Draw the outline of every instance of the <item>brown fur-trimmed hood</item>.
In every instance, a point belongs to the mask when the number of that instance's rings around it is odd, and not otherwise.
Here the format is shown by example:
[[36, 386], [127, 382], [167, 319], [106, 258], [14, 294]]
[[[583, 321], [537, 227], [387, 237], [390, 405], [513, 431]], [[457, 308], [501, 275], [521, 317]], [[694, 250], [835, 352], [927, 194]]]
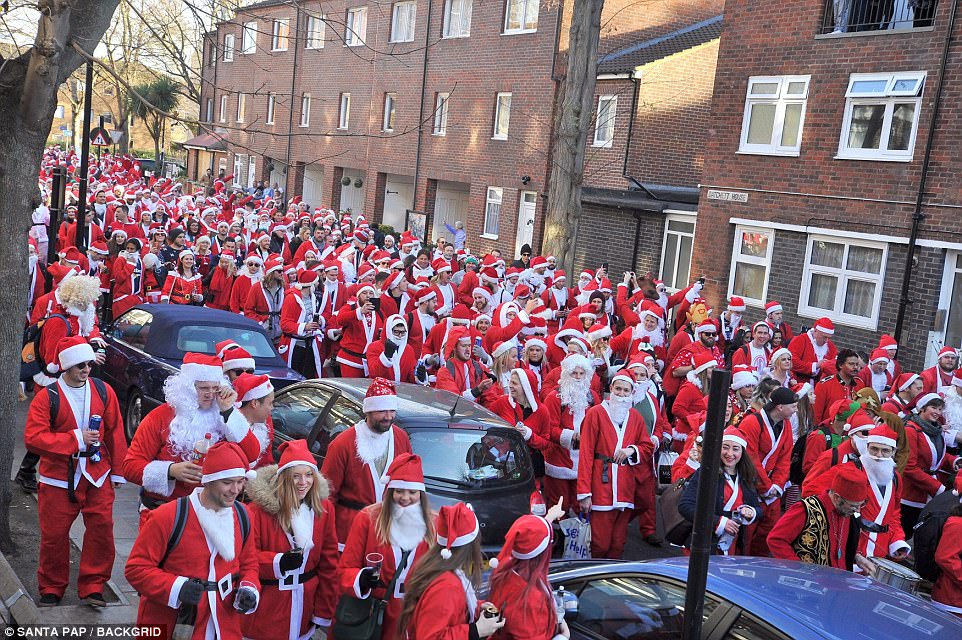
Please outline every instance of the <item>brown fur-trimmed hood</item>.
[[[254, 480], [248, 481], [246, 491], [252, 502], [261, 507], [264, 511], [273, 515], [277, 514], [280, 506], [275, 483], [277, 475], [278, 466], [274, 464], [257, 469]], [[321, 499], [326, 500], [330, 495], [330, 488], [327, 480], [321, 473], [315, 482], [319, 482]]]

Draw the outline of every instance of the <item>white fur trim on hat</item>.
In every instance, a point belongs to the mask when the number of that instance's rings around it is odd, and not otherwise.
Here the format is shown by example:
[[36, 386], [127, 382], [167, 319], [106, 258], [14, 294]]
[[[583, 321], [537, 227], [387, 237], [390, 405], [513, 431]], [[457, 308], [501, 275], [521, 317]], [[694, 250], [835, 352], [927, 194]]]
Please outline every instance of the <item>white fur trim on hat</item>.
[[241, 477], [246, 477], [247, 469], [241, 468], [232, 468], [223, 470], [210, 474], [202, 475], [201, 484], [207, 484], [211, 482], [223, 479]]
[[516, 368], [510, 373], [517, 376], [524, 392], [529, 405], [532, 411], [538, 411], [538, 402], [537, 389], [533, 389], [525, 369]]
[[921, 379], [918, 374], [912, 374], [899, 388], [898, 386], [898, 391], [901, 392], [906, 390], [916, 381]]
[[925, 405], [935, 400], [942, 400], [941, 396], [937, 393], [930, 392], [919, 397], [915, 402], [915, 406], [920, 409], [925, 407]]
[[894, 439], [878, 435], [870, 435], [866, 437], [866, 442], [869, 443], [879, 444], [884, 446], [888, 446], [893, 448], [897, 448], [897, 441]]
[[254, 369], [256, 365], [254, 358], [240, 358], [236, 359], [223, 361], [222, 370], [225, 372], [235, 369]]
[[[472, 543], [479, 533], [479, 525], [476, 518], [474, 530], [471, 532], [455, 538], [451, 541], [450, 546], [451, 548], [463, 546]], [[437, 534], [436, 538], [439, 546], [445, 547], [441, 552], [442, 557], [448, 560], [451, 556], [451, 552], [447, 547], [449, 546], [447, 537]], [[448, 555], [444, 555], [446, 551]]]
[[758, 384], [758, 380], [754, 372], [750, 371], [739, 371], [734, 374], [731, 385], [731, 388], [736, 391], [747, 386], [753, 386]]
[[362, 409], [364, 413], [379, 411], [396, 411], [398, 408], [398, 399], [396, 395], [385, 395], [381, 396], [376, 396], [366, 397], [363, 401], [363, 405]]
[[526, 349], [530, 346], [539, 346], [546, 351], [547, 347], [546, 343], [542, 340], [537, 338], [529, 339], [524, 343], [524, 348]]
[[510, 348], [516, 347], [516, 343], [510, 340], [506, 340], [500, 344], [493, 350], [492, 355], [494, 357], [499, 357], [509, 352]]
[[240, 402], [244, 402], [259, 399], [267, 396], [275, 390], [269, 380], [249, 390], [243, 397], [239, 399]]
[[527, 560], [538, 556], [546, 549], [551, 540], [551, 535], [552, 533], [551, 526], [547, 521], [543, 519], [538, 519], [546, 525], [546, 535], [532, 551], [524, 553], [512, 549], [511, 553], [514, 558]]
[[87, 343], [82, 343], [63, 350], [58, 357], [59, 365], [61, 370], [65, 370], [84, 362], [91, 362], [95, 360], [95, 353], [92, 347]]
[[768, 315], [779, 312], [783, 311], [782, 305], [776, 304], [766, 308], [766, 314]]
[[224, 376], [223, 368], [195, 363], [188, 363], [181, 366], [181, 372], [189, 379], [194, 382], [224, 382]]
[[744, 438], [730, 434], [723, 434], [722, 442], [728, 442], [740, 445], [743, 449], [747, 449], [747, 442]]
[[385, 488], [390, 489], [398, 489], [411, 490], [426, 491], [425, 483], [421, 482], [416, 482], [396, 480], [392, 480], [386, 477], [382, 479], [382, 484], [386, 479], [387, 481]]
[[602, 328], [592, 332], [588, 332], [587, 336], [589, 341], [593, 342], [603, 338], [612, 336], [612, 332], [609, 326], [605, 325]]
[[769, 363], [774, 364], [777, 360], [783, 356], [787, 355], [791, 357], [791, 353], [790, 350], [784, 347], [781, 347], [773, 352], [770, 358]]
[[717, 366], [717, 361], [711, 359], [692, 369], [692, 373], [697, 374], [710, 368]]
[[365, 284], [356, 290], [355, 295], [359, 296], [362, 292], [366, 290], [370, 291], [370, 293], [375, 294], [376, 292], [375, 288], [369, 284]]

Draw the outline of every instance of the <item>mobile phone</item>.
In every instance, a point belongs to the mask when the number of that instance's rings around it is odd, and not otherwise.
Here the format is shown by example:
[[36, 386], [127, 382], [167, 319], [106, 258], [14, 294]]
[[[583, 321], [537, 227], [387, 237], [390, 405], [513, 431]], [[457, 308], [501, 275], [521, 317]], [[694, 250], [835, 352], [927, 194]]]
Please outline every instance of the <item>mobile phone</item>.
[[606, 261], [607, 262], [603, 262], [601, 266], [606, 271], [604, 272], [608, 272], [609, 267], [609, 263]]
[[368, 301], [373, 305], [373, 309], [375, 313], [379, 311], [380, 309], [380, 304], [381, 302], [379, 298], [373, 298]]

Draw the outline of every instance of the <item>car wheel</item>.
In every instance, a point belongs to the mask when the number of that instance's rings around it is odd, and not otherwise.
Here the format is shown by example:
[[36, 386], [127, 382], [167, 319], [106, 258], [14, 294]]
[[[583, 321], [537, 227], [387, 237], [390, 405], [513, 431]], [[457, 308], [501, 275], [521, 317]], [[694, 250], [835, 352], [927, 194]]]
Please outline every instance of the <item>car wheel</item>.
[[125, 432], [128, 442], [132, 441], [138, 427], [143, 417], [143, 400], [141, 394], [135, 390], [131, 390], [128, 394], [124, 423], [125, 425]]

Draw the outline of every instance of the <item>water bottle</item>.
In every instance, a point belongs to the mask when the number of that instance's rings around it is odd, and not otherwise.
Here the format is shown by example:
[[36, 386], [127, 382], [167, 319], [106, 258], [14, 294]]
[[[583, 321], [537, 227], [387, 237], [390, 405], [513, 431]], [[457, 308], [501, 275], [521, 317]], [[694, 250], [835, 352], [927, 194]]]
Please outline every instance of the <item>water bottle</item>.
[[99, 415], [90, 415], [88, 429], [89, 430], [98, 432], [98, 440], [88, 446], [89, 455], [88, 457], [90, 461], [95, 463], [101, 461], [101, 456], [99, 450], [100, 447], [99, 434], [102, 422], [102, 417]]
[[204, 439], [197, 441], [194, 446], [192, 456], [194, 463], [200, 465], [208, 452], [212, 442], [212, 433], [206, 433]]

